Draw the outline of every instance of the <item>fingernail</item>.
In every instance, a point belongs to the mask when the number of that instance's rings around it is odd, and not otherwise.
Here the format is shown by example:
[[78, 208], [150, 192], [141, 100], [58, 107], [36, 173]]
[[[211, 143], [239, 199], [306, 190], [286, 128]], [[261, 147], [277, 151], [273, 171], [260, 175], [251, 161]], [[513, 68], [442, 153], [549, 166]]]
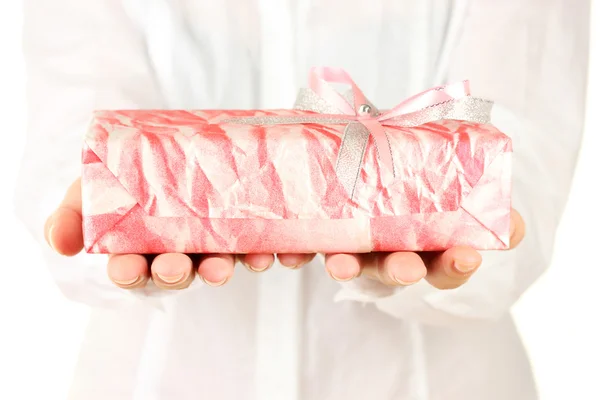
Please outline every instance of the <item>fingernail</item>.
[[453, 265], [455, 269], [459, 272], [464, 273], [468, 273], [472, 271], [478, 267], [478, 264], [459, 262], [460, 261], [455, 261]]
[[178, 275], [172, 276], [164, 276], [158, 273], [156, 273], [157, 277], [162, 281], [165, 283], [170, 284], [174, 284], [180, 282], [183, 278], [185, 274], [185, 272]]
[[255, 267], [248, 264], [244, 262], [244, 265], [249, 269], [254, 272], [263, 272], [270, 268], [271, 267], [273, 263], [270, 263], [263, 267]]
[[[404, 269], [399, 271], [400, 273], [393, 274], [389, 273], [391, 280], [398, 284], [402, 286], [409, 286], [414, 284], [418, 282], [425, 277], [427, 270], [419, 271], [423, 273], [417, 273], [409, 268]], [[403, 277], [397, 276], [402, 275]]]
[[339, 282], [346, 282], [350, 281], [355, 278], [356, 278], [356, 275], [354, 275], [348, 278], [343, 279], [338, 277], [334, 275], [331, 271], [327, 270], [327, 271], [331, 278]]
[[295, 257], [291, 260], [295, 259], [295, 263], [291, 265], [280, 264], [283, 266], [283, 267], [294, 270], [302, 267], [307, 264], [310, 260], [309, 256], [303, 256], [299, 257]]
[[399, 285], [404, 286], [409, 286], [417, 283], [426, 277], [427, 271], [423, 266], [418, 264], [414, 258], [408, 255], [402, 254], [400, 255], [393, 255], [385, 259], [383, 267], [383, 270], [387, 272], [388, 278]]
[[53, 235], [54, 225], [51, 225], [48, 232], [48, 240], [50, 247], [54, 250], [56, 250], [56, 247], [54, 242], [53, 241]]
[[226, 278], [219, 282], [212, 282], [207, 280], [203, 277], [202, 276], [202, 280], [208, 285], [212, 287], [218, 287], [224, 285], [229, 279], [229, 277]]
[[142, 277], [138, 276], [130, 280], [125, 281], [117, 280], [113, 279], [113, 282], [120, 285], [125, 286], [129, 286], [134, 284], [138, 282], [141, 278]]
[[409, 286], [414, 284], [418, 282], [420, 280], [409, 281], [403, 280], [398, 278], [394, 276], [391, 276], [392, 280], [398, 284], [404, 286]]

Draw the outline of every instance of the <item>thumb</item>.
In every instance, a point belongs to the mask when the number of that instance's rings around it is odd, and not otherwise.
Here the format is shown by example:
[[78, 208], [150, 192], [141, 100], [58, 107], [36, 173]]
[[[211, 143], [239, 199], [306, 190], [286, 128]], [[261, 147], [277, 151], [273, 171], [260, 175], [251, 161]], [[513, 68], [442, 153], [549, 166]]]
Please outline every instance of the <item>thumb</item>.
[[78, 177], [68, 189], [63, 200], [57, 209], [47, 220], [44, 229], [45, 237], [48, 243], [57, 253], [68, 256], [73, 256], [80, 252], [83, 247], [82, 218], [81, 181]]

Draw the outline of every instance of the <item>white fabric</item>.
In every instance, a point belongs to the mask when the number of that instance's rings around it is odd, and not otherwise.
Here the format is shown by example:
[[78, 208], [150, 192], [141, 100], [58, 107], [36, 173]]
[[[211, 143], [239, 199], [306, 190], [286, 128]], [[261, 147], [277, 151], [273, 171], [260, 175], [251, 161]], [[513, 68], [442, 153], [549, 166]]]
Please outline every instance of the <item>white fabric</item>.
[[[28, 140], [16, 200], [17, 213], [43, 247], [49, 267], [67, 297], [95, 307], [73, 384], [71, 399], [376, 399], [461, 400], [537, 398], [529, 365], [509, 314], [510, 307], [549, 264], [556, 229], [567, 198], [581, 137], [587, 69], [588, 2], [564, 0], [497, 1], [405, 0], [132, 0], [128, 1], [26, 0], [24, 52], [28, 63], [30, 120]], [[92, 108], [216, 108], [289, 107], [312, 65], [338, 66], [347, 69], [377, 107], [388, 108], [407, 96], [441, 82], [470, 79], [474, 94], [497, 101], [494, 122], [514, 138], [514, 205], [526, 219], [528, 235], [517, 251], [485, 253], [483, 266], [466, 286], [450, 291], [437, 291], [424, 282], [398, 291], [361, 279], [341, 285], [327, 277], [320, 257], [300, 271], [289, 271], [277, 266], [265, 274], [252, 274], [238, 267], [234, 278], [223, 288], [210, 288], [196, 280], [188, 290], [163, 292], [151, 286], [133, 293], [115, 288], [106, 277], [104, 256], [83, 255], [68, 259], [53, 255], [44, 243], [41, 227], [79, 171], [81, 140]]]

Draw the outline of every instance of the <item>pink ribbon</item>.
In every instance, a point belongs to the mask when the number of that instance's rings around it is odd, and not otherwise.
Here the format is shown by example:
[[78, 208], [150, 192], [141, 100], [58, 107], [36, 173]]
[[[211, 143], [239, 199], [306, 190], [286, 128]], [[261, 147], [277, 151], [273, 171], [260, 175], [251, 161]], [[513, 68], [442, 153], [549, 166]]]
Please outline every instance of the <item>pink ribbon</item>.
[[[422, 110], [448, 101], [470, 96], [469, 82], [466, 81], [435, 87], [408, 98], [390, 110], [383, 113], [376, 112], [362, 92], [351, 78], [347, 72], [339, 68], [327, 67], [315, 67], [310, 69], [309, 78], [309, 88], [329, 104], [337, 109], [343, 114], [351, 117], [350, 120], [355, 120], [365, 126], [374, 140], [383, 165], [394, 174], [392, 152], [384, 126], [388, 125], [395, 126], [393, 120], [407, 114]], [[350, 103], [330, 85], [332, 83], [350, 85], [354, 105]]]

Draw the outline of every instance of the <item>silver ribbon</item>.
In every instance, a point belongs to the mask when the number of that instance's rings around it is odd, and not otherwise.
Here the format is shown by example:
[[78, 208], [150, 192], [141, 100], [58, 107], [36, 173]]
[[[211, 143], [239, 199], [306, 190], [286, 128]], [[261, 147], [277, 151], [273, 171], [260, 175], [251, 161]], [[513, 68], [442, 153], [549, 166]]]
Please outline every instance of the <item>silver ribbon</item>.
[[336, 174], [340, 182], [348, 194], [350, 198], [353, 198], [363, 161], [365, 155], [370, 134], [369, 130], [362, 124], [357, 122], [351, 122], [345, 128], [336, 165]]
[[[294, 108], [298, 110], [310, 111], [326, 115], [266, 116], [240, 117], [230, 118], [214, 122], [221, 123], [256, 125], [305, 124], [346, 124], [343, 134], [336, 164], [336, 173], [340, 182], [350, 197], [353, 198], [356, 186], [366, 151], [370, 133], [366, 127], [353, 116], [345, 116], [337, 109], [328, 103], [310, 89], [303, 89], [299, 91]], [[459, 120], [484, 124], [489, 124], [493, 101], [467, 96], [462, 98], [439, 103], [411, 113], [404, 114], [398, 117], [386, 119], [382, 125], [386, 126], [413, 127], [418, 126], [431, 122], [446, 120]], [[372, 115], [378, 115], [379, 111], [369, 102], [372, 109]]]

